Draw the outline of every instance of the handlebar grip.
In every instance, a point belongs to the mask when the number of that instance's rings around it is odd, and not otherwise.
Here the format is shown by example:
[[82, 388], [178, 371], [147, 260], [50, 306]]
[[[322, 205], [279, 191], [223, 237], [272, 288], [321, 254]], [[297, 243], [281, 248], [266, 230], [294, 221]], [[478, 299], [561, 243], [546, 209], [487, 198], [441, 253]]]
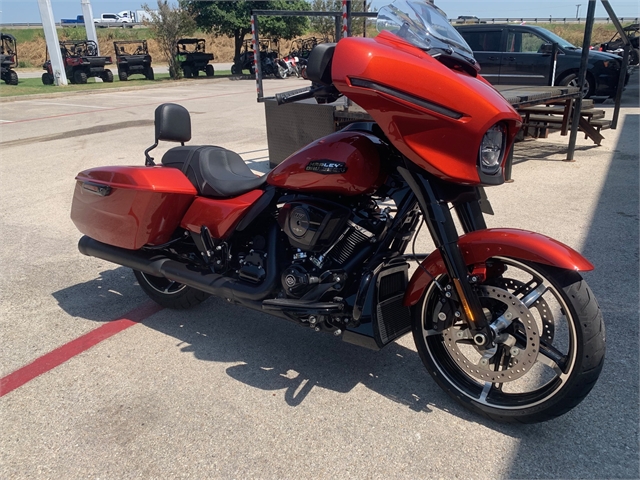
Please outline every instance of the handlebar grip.
[[305, 99], [313, 97], [313, 87], [306, 87], [304, 88], [275, 94], [275, 98], [278, 105], [282, 105], [282, 104]]

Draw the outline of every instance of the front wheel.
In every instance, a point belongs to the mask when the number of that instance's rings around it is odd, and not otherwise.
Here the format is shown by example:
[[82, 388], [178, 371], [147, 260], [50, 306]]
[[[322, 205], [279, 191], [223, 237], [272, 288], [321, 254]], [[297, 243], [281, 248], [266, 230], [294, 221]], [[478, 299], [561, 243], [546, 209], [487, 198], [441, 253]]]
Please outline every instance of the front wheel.
[[180, 283], [161, 277], [157, 277], [135, 270], [134, 274], [140, 286], [150, 298], [163, 307], [173, 309], [189, 309], [199, 304], [208, 298], [211, 295]]
[[442, 292], [433, 281], [413, 311], [413, 333], [417, 348], [424, 365], [437, 383], [453, 398], [467, 408], [499, 422], [535, 423], [552, 419], [569, 411], [583, 400], [595, 384], [603, 365], [605, 350], [605, 335], [601, 312], [589, 287], [577, 272], [506, 258], [494, 258], [487, 262], [487, 279], [481, 284], [474, 286], [487, 319], [498, 331], [495, 342], [487, 350], [480, 350], [473, 341], [471, 331], [460, 313], [462, 309], [455, 303], [455, 292], [445, 274], [437, 280]]

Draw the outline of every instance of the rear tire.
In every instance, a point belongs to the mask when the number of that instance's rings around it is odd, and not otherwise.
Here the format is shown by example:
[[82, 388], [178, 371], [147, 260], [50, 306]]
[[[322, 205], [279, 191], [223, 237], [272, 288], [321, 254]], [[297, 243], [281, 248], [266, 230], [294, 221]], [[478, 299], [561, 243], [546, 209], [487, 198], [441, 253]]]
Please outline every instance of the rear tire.
[[[463, 406], [495, 421], [507, 423], [537, 423], [558, 417], [578, 405], [592, 389], [603, 367], [605, 348], [605, 332], [601, 312], [591, 290], [577, 272], [506, 258], [492, 259], [495, 265], [507, 266], [503, 273], [476, 287], [486, 315], [496, 325], [508, 318], [511, 322], [500, 332], [504, 343], [496, 343], [496, 348], [482, 352], [474, 344], [466, 322], [455, 318], [454, 312], [460, 309], [440, 292], [433, 281], [418, 304], [413, 307], [413, 335], [422, 362], [438, 385]], [[443, 274], [438, 280], [441, 286], [448, 289], [449, 278]]]
[[5, 83], [9, 85], [17, 85], [18, 83], [18, 76], [16, 72], [12, 70], [9, 70], [5, 79]]
[[128, 74], [126, 71], [122, 70], [121, 72], [120, 70], [118, 74], [120, 82], [121, 81], [127, 81], [128, 79]]
[[205, 72], [207, 77], [213, 77], [214, 75], [214, 69], [213, 65], [209, 64], [207, 64], [205, 68]]
[[105, 69], [105, 70], [101, 75], [101, 77], [103, 81], [108, 83], [112, 83], [114, 79], [113, 74], [110, 69]]
[[185, 310], [194, 307], [206, 300], [211, 295], [195, 289], [186, 285], [171, 281], [165, 278], [153, 276], [134, 270], [134, 274], [142, 290], [154, 301], [165, 308]]
[[76, 84], [86, 84], [87, 82], [87, 77], [86, 73], [80, 70], [76, 70], [73, 75], [74, 80]]
[[54, 79], [53, 75], [47, 72], [46, 72], [44, 73], [43, 73], [41, 78], [44, 85], [51, 85], [54, 83]]
[[[589, 74], [587, 74], [585, 79], [585, 83], [582, 87], [581, 93], [583, 99], [590, 98], [594, 94], [595, 90], [595, 82], [591, 79]], [[561, 79], [558, 83], [560, 85], [567, 86], [578, 87], [578, 75], [574, 73], [568, 75]]]
[[242, 70], [236, 65], [234, 63], [231, 67], [231, 74], [236, 75], [242, 74]]

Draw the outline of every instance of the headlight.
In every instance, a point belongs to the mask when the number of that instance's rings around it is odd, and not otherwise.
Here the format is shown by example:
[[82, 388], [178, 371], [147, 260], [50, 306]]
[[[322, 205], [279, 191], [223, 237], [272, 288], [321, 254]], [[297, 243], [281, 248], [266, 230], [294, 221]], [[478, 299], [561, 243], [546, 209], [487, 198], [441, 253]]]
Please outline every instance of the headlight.
[[479, 165], [482, 173], [488, 175], [496, 174], [500, 169], [505, 150], [506, 128], [503, 123], [498, 123], [490, 128], [485, 134], [482, 140], [479, 152]]

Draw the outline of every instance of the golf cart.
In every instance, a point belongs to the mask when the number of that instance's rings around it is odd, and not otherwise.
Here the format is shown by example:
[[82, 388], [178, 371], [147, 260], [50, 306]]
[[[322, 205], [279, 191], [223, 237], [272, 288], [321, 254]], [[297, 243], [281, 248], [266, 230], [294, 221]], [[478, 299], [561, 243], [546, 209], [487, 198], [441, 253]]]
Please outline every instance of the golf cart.
[[147, 40], [130, 40], [128, 41], [114, 41], [114, 49], [116, 56], [116, 60], [118, 71], [119, 81], [126, 81], [131, 75], [138, 74], [144, 75], [149, 80], [154, 80], [154, 73], [151, 64], [152, 59], [148, 52]]
[[[263, 76], [271, 75], [280, 76], [280, 69], [277, 62], [279, 54], [271, 48], [272, 40], [267, 38], [260, 39], [260, 61]], [[242, 70], [248, 70], [253, 75], [255, 74], [254, 59], [254, 53], [251, 39], [244, 40], [242, 49], [240, 55], [235, 60], [231, 68], [231, 73], [235, 75], [242, 74]]]
[[183, 71], [185, 78], [197, 77], [200, 71], [205, 72], [206, 76], [210, 77], [214, 76], [214, 66], [208, 63], [214, 59], [213, 53], [205, 53], [205, 39], [184, 38], [177, 41], [176, 48], [176, 58], [178, 63]]
[[18, 85], [18, 74], [13, 70], [17, 65], [17, 50], [15, 37], [9, 34], [0, 33], [0, 56], [1, 78], [8, 85]]
[[[105, 65], [112, 64], [112, 59], [108, 56], [98, 56], [98, 51], [96, 43], [91, 40], [60, 41], [60, 47], [66, 74], [71, 84], [86, 84], [89, 77], [99, 77], [105, 82], [113, 82], [113, 75], [111, 70], [105, 68]], [[47, 59], [42, 68], [46, 71], [42, 75], [42, 81], [44, 85], [49, 85], [53, 84], [55, 80], [51, 63], [47, 53]]]

